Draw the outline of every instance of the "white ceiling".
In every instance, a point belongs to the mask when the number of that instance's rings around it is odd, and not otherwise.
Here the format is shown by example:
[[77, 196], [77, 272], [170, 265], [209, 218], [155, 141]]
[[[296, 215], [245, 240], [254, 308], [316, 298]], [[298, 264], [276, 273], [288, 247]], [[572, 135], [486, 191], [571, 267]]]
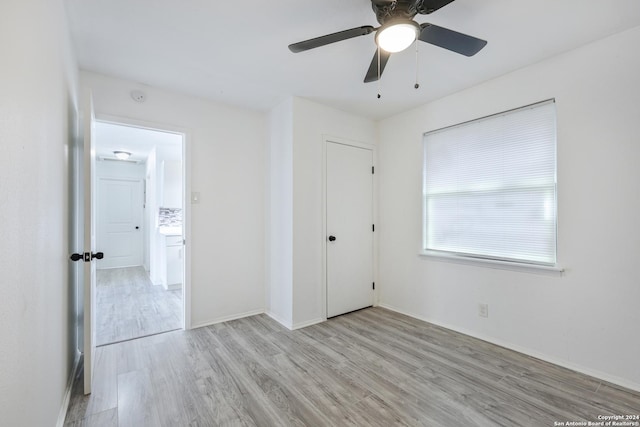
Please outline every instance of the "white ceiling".
[[72, 36], [81, 68], [239, 106], [267, 110], [292, 95], [304, 97], [336, 108], [374, 118], [387, 117], [544, 59], [640, 24], [640, 0], [457, 0], [432, 14], [415, 16], [418, 23], [428, 22], [487, 40], [489, 45], [474, 57], [469, 58], [423, 43], [419, 47], [419, 89], [415, 90], [415, 52], [412, 48], [391, 57], [380, 84], [381, 98], [377, 100], [378, 84], [362, 82], [375, 50], [374, 34], [295, 54], [286, 47], [291, 43], [362, 25], [378, 26], [369, 0], [276, 1], [254, 0], [230, 1], [208, 0], [66, 0]]
[[130, 161], [145, 162], [154, 146], [157, 150], [158, 158], [169, 160], [180, 160], [182, 155], [182, 135], [152, 130], [103, 122], [96, 122], [95, 127], [95, 137], [96, 155], [99, 159], [106, 158], [111, 159], [115, 158], [113, 151], [125, 151], [131, 153]]

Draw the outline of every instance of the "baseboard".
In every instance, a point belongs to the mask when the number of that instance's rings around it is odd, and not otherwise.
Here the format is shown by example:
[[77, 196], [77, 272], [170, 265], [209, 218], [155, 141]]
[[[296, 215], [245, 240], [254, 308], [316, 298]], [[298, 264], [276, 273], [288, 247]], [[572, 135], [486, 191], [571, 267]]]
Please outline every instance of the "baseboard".
[[166, 286], [166, 290], [172, 291], [177, 290], [181, 290], [182, 288], [182, 283], [177, 283], [175, 284], [171, 284]]
[[455, 326], [436, 321], [380, 302], [379, 307], [383, 308], [450, 330], [493, 344], [557, 365], [616, 385], [625, 388], [635, 391], [640, 392], [640, 384], [635, 383], [622, 378], [566, 361], [534, 350], [509, 343], [493, 337], [481, 334]]
[[66, 417], [71, 399], [71, 395], [75, 378], [80, 366], [81, 362], [81, 353], [76, 350], [76, 354], [74, 360], [73, 365], [68, 381], [56, 424], [56, 427], [63, 427]]
[[274, 320], [281, 324], [283, 326], [290, 330], [295, 330], [300, 329], [316, 324], [326, 321], [326, 318], [318, 318], [307, 321], [297, 323], [293, 324], [290, 322], [285, 321], [273, 313], [267, 310], [266, 314]]
[[264, 309], [255, 310], [237, 314], [222, 317], [190, 325], [192, 330], [193, 329], [212, 325], [242, 318], [266, 313]]
[[269, 310], [264, 313], [280, 324], [290, 330], [293, 330], [293, 326], [291, 322], [288, 322], [282, 319]]
[[292, 330], [295, 330], [300, 329], [320, 323], [326, 321], [326, 319], [322, 318], [318, 318], [316, 319], [315, 319], [303, 322], [293, 324]]

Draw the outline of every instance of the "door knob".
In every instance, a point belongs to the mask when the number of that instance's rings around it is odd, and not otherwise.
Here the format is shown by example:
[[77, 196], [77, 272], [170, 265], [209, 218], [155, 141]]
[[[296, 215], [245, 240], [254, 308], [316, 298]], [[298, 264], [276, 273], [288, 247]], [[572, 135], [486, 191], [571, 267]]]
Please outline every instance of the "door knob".
[[336, 240], [336, 237], [331, 235], [331, 236], [328, 237], [328, 240], [332, 242]]
[[138, 230], [139, 228], [139, 226], [136, 226], [135, 229]]
[[83, 254], [77, 253], [75, 253], [70, 256], [70, 258], [73, 262], [83, 260], [84, 257]]
[[85, 262], [89, 262], [95, 258], [99, 259], [99, 260], [104, 258], [104, 256], [103, 252], [92, 253], [86, 252], [84, 253], [75, 253], [70, 256], [71, 261], [78, 261], [82, 260]]

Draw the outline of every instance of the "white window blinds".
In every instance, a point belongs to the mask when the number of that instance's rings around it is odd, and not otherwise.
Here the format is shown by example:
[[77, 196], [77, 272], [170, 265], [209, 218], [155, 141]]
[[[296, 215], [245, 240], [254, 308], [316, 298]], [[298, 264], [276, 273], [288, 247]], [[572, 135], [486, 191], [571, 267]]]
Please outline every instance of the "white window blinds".
[[424, 165], [423, 169], [424, 223], [424, 250], [452, 253], [458, 255], [548, 265], [556, 264], [556, 117], [554, 100], [541, 103], [424, 134]]

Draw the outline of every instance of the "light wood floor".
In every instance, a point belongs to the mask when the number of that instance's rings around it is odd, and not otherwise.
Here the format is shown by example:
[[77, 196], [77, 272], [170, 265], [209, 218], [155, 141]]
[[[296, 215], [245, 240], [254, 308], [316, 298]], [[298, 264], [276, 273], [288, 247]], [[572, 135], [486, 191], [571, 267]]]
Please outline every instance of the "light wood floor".
[[106, 269], [97, 271], [96, 295], [96, 345], [102, 345], [178, 329], [182, 327], [182, 290], [167, 291], [161, 286], [153, 285], [143, 267], [129, 267], [125, 268]]
[[95, 392], [89, 397], [83, 397], [77, 382], [66, 422], [67, 426], [467, 426], [553, 426], [555, 421], [597, 421], [597, 415], [640, 414], [640, 395], [572, 371], [380, 308], [372, 308], [335, 318], [323, 323], [295, 331], [287, 331], [265, 314], [189, 331], [178, 331], [98, 348], [95, 370]]

